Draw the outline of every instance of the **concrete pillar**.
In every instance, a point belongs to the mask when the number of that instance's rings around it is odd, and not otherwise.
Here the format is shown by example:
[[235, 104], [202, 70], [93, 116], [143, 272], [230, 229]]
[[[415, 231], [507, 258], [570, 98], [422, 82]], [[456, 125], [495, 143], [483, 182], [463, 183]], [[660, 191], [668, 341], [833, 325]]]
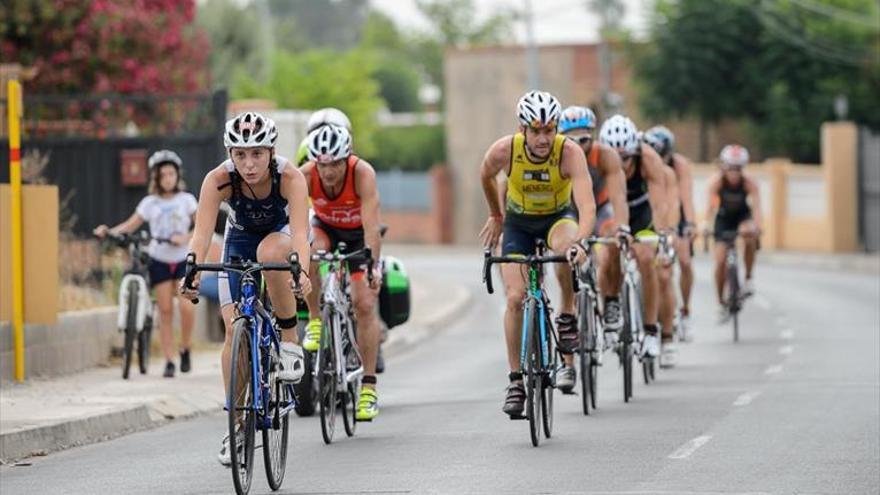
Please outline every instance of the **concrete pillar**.
[[765, 164], [770, 176], [771, 198], [761, 198], [770, 205], [770, 215], [766, 218], [764, 227], [765, 233], [762, 239], [762, 244], [769, 249], [785, 249], [785, 225], [788, 214], [787, 209], [787, 172], [791, 163], [789, 159], [775, 158], [766, 160]]
[[821, 158], [825, 181], [828, 204], [828, 218], [830, 229], [832, 252], [852, 252], [858, 249], [858, 186], [857, 182], [858, 172], [858, 128], [853, 122], [825, 122], [821, 128]]

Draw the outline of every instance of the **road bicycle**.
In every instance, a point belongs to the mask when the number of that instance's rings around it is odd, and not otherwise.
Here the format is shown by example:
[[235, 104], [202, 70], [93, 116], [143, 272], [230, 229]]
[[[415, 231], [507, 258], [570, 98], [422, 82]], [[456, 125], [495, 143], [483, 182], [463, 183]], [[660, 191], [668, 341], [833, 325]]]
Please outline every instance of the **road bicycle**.
[[185, 287], [191, 289], [194, 276], [199, 272], [233, 272], [241, 274], [239, 298], [235, 303], [236, 315], [233, 322], [233, 340], [226, 409], [228, 417], [232, 474], [236, 494], [247, 494], [251, 486], [257, 430], [261, 431], [264, 464], [269, 486], [274, 491], [280, 488], [285, 472], [288, 445], [289, 419], [296, 403], [293, 385], [277, 378], [280, 365], [280, 332], [270, 311], [261, 300], [261, 287], [257, 279], [262, 271], [289, 271], [298, 290], [301, 267], [296, 253], [291, 253], [286, 263], [261, 263], [235, 258], [226, 263], [197, 264], [193, 253], [187, 256]]
[[[494, 293], [491, 270], [492, 264], [509, 263], [525, 265], [528, 270], [528, 285], [523, 304], [520, 367], [526, 390], [526, 416], [510, 419], [528, 419], [532, 445], [537, 447], [540, 443], [542, 425], [545, 438], [552, 437], [553, 415], [553, 393], [560, 355], [558, 349], [558, 337], [553, 326], [549, 299], [543, 286], [543, 265], [554, 263], [568, 263], [568, 257], [559, 255], [546, 256], [544, 242], [538, 241], [535, 254], [527, 255], [492, 256], [489, 250], [484, 250], [483, 281], [486, 285], [489, 294]], [[576, 271], [572, 269], [572, 282], [577, 290], [578, 282]]]

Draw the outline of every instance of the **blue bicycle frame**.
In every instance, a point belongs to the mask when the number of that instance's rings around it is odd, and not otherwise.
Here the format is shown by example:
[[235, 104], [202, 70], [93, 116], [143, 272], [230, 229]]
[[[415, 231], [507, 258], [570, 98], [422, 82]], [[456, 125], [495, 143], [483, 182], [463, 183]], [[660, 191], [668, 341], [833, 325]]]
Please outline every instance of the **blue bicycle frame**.
[[[259, 429], [272, 428], [272, 416], [269, 409], [270, 404], [266, 399], [271, 396], [268, 377], [263, 374], [270, 368], [269, 357], [269, 349], [271, 345], [280, 356], [280, 342], [276, 331], [271, 322], [271, 317], [259, 300], [254, 277], [247, 273], [241, 279], [241, 300], [236, 304], [240, 317], [248, 320], [250, 329], [252, 378], [254, 394], [252, 399], [252, 407], [255, 412], [259, 412], [257, 425]], [[289, 394], [291, 400], [279, 413], [279, 417], [287, 414], [295, 407], [296, 401], [291, 384], [284, 384], [285, 387], [290, 387]]]
[[546, 324], [545, 294], [541, 288], [538, 279], [539, 275], [537, 269], [530, 267], [529, 270], [530, 284], [525, 301], [523, 312], [520, 365], [523, 371], [526, 367], [528, 344], [528, 328], [529, 322], [533, 315], [529, 314], [529, 306], [528, 301], [533, 298], [536, 302], [535, 310], [540, 317], [538, 326], [540, 334], [541, 344], [541, 366], [543, 370], [549, 367], [549, 348]]

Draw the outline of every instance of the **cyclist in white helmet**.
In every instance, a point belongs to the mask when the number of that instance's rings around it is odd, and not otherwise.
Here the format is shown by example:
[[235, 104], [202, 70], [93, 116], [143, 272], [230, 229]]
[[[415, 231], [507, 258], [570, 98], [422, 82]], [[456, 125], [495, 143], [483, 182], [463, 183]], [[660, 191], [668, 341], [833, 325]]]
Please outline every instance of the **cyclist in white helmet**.
[[[199, 262], [204, 262], [211, 242], [213, 230], [222, 202], [229, 206], [222, 259], [226, 263], [233, 257], [260, 262], [285, 262], [291, 252], [297, 252], [303, 271], [300, 277], [301, 295], [306, 295], [312, 287], [308, 276], [309, 260], [307, 185], [303, 174], [284, 157], [275, 154], [277, 130], [273, 121], [257, 113], [245, 112], [228, 121], [224, 133], [224, 142], [229, 158], [207, 174], [202, 184], [190, 250]], [[291, 275], [287, 272], [267, 272], [262, 274], [267, 286], [277, 324], [281, 331], [281, 370], [278, 375], [281, 380], [298, 382], [304, 371], [302, 348], [297, 344], [296, 321], [296, 306]], [[239, 297], [239, 274], [221, 273], [219, 280], [220, 303], [226, 334], [221, 360], [225, 391], [229, 379], [234, 303]], [[230, 464], [230, 439], [225, 437], [218, 458], [225, 465]], [[180, 290], [186, 297], [195, 297], [198, 292], [181, 286]], [[198, 273], [194, 285], [198, 287]]]
[[[746, 279], [744, 288], [747, 295], [754, 293], [753, 269], [758, 248], [762, 222], [760, 189], [756, 181], [747, 175], [744, 170], [750, 159], [747, 149], [739, 145], [732, 144], [724, 147], [719, 156], [720, 173], [711, 179], [708, 186], [708, 201], [705, 219], [709, 221], [714, 215], [714, 236], [716, 241], [720, 241], [732, 233], [737, 232], [745, 238], [744, 258], [745, 262]], [[728, 246], [723, 242], [715, 242], [715, 278], [718, 301], [720, 306], [719, 316], [722, 321], [728, 317], [723, 297], [723, 290], [725, 283], [725, 259]]]
[[[174, 363], [175, 354], [172, 322], [176, 282], [183, 278], [189, 237], [197, 202], [193, 195], [185, 191], [181, 176], [182, 161], [179, 155], [173, 151], [164, 149], [153, 152], [148, 161], [150, 176], [149, 194], [141, 200], [134, 212], [127, 220], [111, 228], [101, 224], [92, 232], [101, 239], [108, 234], [132, 233], [138, 230], [145, 222], [149, 224], [152, 239], [148, 248], [150, 284], [155, 291], [157, 307], [159, 314], [160, 345], [167, 362], [163, 375], [168, 378], [174, 377], [176, 367]], [[181, 298], [178, 306], [181, 324], [180, 372], [188, 373], [191, 368], [190, 352], [195, 314], [193, 304], [187, 299]]]
[[301, 142], [296, 155], [296, 161], [298, 166], [302, 166], [309, 158], [308, 153], [308, 135], [323, 124], [332, 124], [346, 129], [351, 132], [352, 126], [349, 118], [344, 112], [336, 108], [330, 107], [326, 107], [313, 112], [307, 123], [306, 135]]
[[[576, 143], [556, 132], [561, 110], [558, 100], [548, 92], [530, 91], [521, 98], [517, 108], [520, 132], [502, 138], [491, 145], [482, 162], [480, 176], [490, 215], [480, 234], [483, 246], [494, 249], [503, 231], [502, 255], [534, 254], [537, 239], [543, 240], [551, 250], [557, 253], [567, 253], [574, 243], [591, 235], [595, 219], [595, 205], [585, 155]], [[524, 410], [525, 392], [520, 371], [520, 334], [522, 315], [522, 304], [527, 278], [521, 265], [506, 264], [501, 266], [507, 301], [504, 321], [510, 381], [502, 411], [513, 417], [521, 417]], [[556, 321], [559, 334], [559, 346], [567, 354], [571, 354], [577, 341], [575, 318], [575, 301], [569, 267], [556, 265], [561, 292], [561, 301]], [[506, 204], [503, 211], [495, 177], [502, 173], [507, 176]], [[577, 220], [571, 208], [572, 197], [579, 212]]]
[[[638, 129], [630, 119], [621, 115], [615, 115], [604, 122], [600, 130], [599, 141], [617, 150], [622, 160], [626, 179], [627, 201], [629, 209], [629, 222], [632, 233], [636, 236], [654, 233], [667, 227], [666, 177], [662, 160], [650, 145], [643, 143], [639, 136]], [[660, 351], [658, 322], [659, 300], [659, 290], [657, 276], [654, 266], [655, 252], [654, 246], [635, 243], [633, 249], [641, 274], [643, 289], [643, 307], [645, 338], [641, 350], [644, 356], [657, 357]]]
[[[370, 246], [374, 260], [379, 260], [381, 247], [379, 197], [374, 169], [370, 164], [352, 153], [352, 138], [347, 128], [325, 123], [313, 130], [308, 137], [309, 160], [301, 169], [306, 179], [315, 214], [311, 221], [313, 235], [312, 250], [334, 251], [342, 241], [346, 246], [343, 255]], [[372, 286], [364, 275], [367, 268], [363, 259], [352, 259], [347, 263], [351, 274], [352, 301], [357, 327], [357, 345], [363, 358], [364, 372], [355, 418], [362, 421], [371, 421], [379, 414], [376, 369], [380, 337], [380, 325], [376, 310], [377, 298], [382, 276], [379, 263], [374, 264]], [[319, 350], [322, 325], [320, 315], [319, 294], [321, 281], [317, 266], [313, 266], [311, 273], [314, 290], [307, 299], [310, 315], [303, 346], [308, 351]]]

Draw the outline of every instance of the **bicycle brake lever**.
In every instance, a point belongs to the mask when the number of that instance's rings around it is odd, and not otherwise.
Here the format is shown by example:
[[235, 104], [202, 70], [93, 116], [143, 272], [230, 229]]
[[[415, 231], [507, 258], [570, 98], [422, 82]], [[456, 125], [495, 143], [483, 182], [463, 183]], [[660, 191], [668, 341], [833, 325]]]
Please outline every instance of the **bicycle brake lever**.
[[491, 269], [491, 264], [489, 260], [491, 254], [488, 249], [484, 251], [483, 281], [486, 285], [488, 294], [493, 294], [494, 290], [492, 282]]
[[[196, 288], [192, 286], [193, 280], [196, 273], [194, 269], [196, 260], [195, 254], [191, 252], [187, 254], [186, 261], [186, 265], [184, 283], [184, 288], [191, 290], [196, 290]], [[199, 303], [199, 297], [194, 297], [189, 300], [195, 305]]]

